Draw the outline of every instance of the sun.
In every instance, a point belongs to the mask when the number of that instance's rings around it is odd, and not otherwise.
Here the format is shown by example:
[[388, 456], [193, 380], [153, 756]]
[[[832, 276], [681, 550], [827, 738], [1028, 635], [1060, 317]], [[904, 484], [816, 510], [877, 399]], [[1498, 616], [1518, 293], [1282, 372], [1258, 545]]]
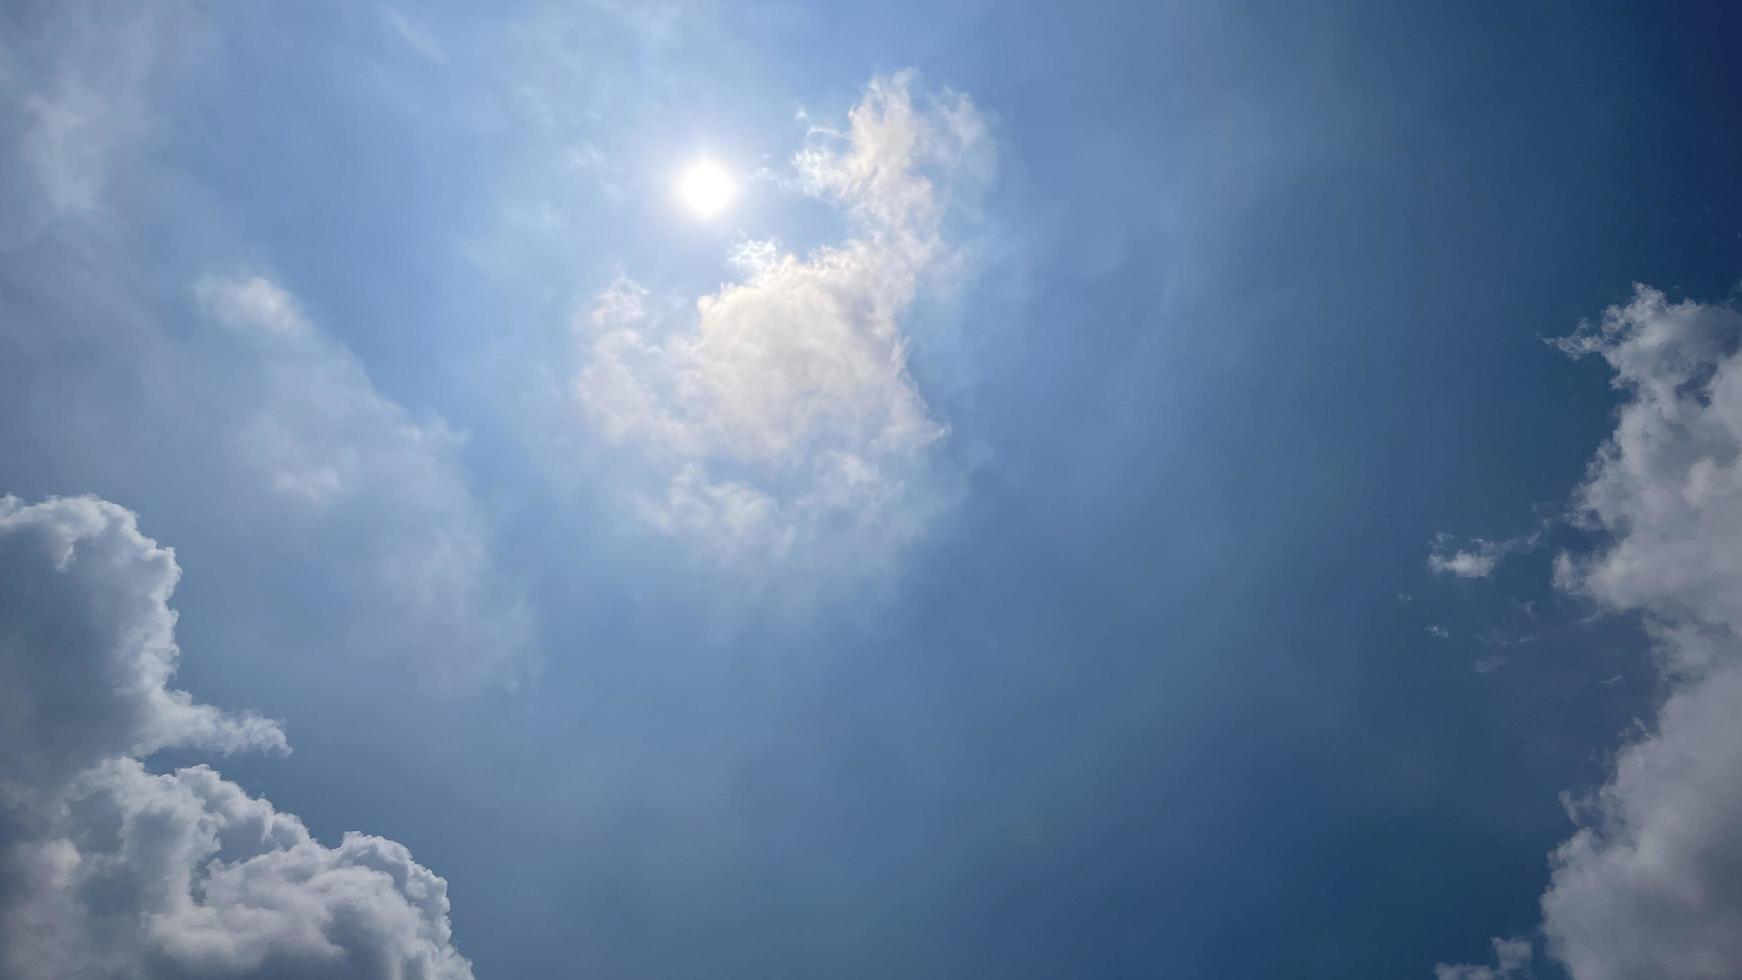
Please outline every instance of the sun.
[[679, 198], [695, 217], [706, 220], [717, 215], [730, 205], [736, 195], [737, 189], [730, 175], [719, 165], [704, 159], [691, 164], [681, 177], [676, 190]]

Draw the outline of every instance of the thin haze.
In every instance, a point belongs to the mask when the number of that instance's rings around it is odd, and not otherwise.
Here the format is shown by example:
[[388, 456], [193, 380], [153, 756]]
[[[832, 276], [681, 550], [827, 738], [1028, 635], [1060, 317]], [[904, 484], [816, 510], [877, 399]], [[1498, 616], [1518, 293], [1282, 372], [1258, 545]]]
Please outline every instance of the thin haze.
[[1716, 6], [1523, 5], [555, 2], [237, 4], [20, 0], [0, 14], [0, 980], [647, 978], [1350, 978], [1446, 980], [1734, 980], [1742, 975], [1742, 82], [1735, 15]]

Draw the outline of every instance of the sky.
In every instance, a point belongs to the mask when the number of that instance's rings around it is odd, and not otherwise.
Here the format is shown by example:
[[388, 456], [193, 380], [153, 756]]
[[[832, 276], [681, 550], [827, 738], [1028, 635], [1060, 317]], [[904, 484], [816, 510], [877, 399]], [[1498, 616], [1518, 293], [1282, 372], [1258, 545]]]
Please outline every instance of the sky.
[[1209, 978], [1731, 980], [1742, 975], [1742, 136], [1735, 12], [1716, 4], [852, 3], [214, 3], [15, 0], [0, 18], [0, 978]]

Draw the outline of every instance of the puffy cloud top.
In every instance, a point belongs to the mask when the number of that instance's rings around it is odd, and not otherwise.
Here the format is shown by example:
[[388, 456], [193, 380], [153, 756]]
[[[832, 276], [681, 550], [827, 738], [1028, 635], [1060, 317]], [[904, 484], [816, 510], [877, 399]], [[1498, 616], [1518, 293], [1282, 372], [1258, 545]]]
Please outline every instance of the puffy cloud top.
[[140, 533], [133, 513], [115, 504], [91, 497], [53, 499], [30, 507], [9, 496], [0, 498], [0, 726], [0, 781], [13, 797], [34, 790], [54, 790], [94, 761], [113, 755], [144, 755], [169, 746], [198, 746], [227, 752], [245, 748], [285, 749], [285, 736], [276, 724], [251, 714], [233, 715], [194, 702], [188, 693], [168, 688], [180, 654], [173, 637], [175, 615], [166, 602], [181, 575], [173, 553]]
[[1601, 355], [1616, 371], [1615, 383], [1630, 393], [1610, 440], [1595, 460], [1575, 500], [1586, 523], [1610, 535], [1610, 543], [1594, 554], [1557, 560], [1560, 582], [1616, 610], [1641, 612], [1656, 639], [1673, 687], [1652, 731], [1620, 752], [1611, 781], [1575, 811], [1587, 825], [1558, 849], [1543, 906], [1551, 947], [1579, 980], [1617, 980], [1648, 976], [1672, 980], [1714, 980], [1734, 976], [1742, 958], [1742, 638], [1742, 357], [1742, 315], [1727, 307], [1669, 300], [1658, 290], [1640, 286], [1629, 304], [1609, 308], [1600, 322], [1561, 342], [1569, 353]]
[[1709, 624], [1736, 631], [1742, 618], [1742, 442], [1742, 363], [1738, 362], [1737, 343], [1742, 337], [1742, 315], [1727, 307], [1690, 302], [1670, 303], [1660, 291], [1641, 286], [1630, 303], [1608, 309], [1600, 323], [1560, 342], [1568, 352], [1599, 355], [1615, 369], [1615, 384], [1631, 393], [1610, 439], [1594, 463], [1575, 501], [1590, 524], [1615, 533], [1613, 544], [1596, 555], [1562, 562], [1563, 582], [1618, 608], [1643, 610], [1669, 622]]
[[226, 714], [169, 687], [178, 655], [168, 600], [180, 575], [173, 552], [140, 533], [132, 511], [90, 496], [31, 504], [0, 497], [0, 850], [0, 975], [19, 980], [89, 980], [180, 977], [371, 978], [378, 980], [470, 980], [470, 964], [453, 948], [445, 883], [393, 841], [352, 833], [334, 848], [313, 840], [302, 823], [201, 765], [157, 776], [138, 758], [167, 746], [285, 749], [280, 727], [256, 716]]
[[[1576, 980], [1723, 980], [1735, 977], [1742, 958], [1742, 568], [1742, 315], [1725, 306], [1669, 301], [1662, 292], [1639, 285], [1629, 303], [1609, 308], [1601, 319], [1557, 343], [1569, 354], [1601, 356], [1615, 371], [1614, 384], [1628, 393], [1613, 432], [1573, 495], [1574, 517], [1606, 540], [1590, 554], [1557, 556], [1557, 582], [1613, 611], [1641, 614], [1657, 645], [1670, 693], [1653, 724], [1618, 753], [1611, 778], [1595, 794], [1568, 807], [1581, 827], [1552, 854], [1552, 880], [1541, 902], [1548, 948]], [[1520, 965], [1497, 943], [1497, 967], [1441, 967], [1440, 979], [1512, 977]]]

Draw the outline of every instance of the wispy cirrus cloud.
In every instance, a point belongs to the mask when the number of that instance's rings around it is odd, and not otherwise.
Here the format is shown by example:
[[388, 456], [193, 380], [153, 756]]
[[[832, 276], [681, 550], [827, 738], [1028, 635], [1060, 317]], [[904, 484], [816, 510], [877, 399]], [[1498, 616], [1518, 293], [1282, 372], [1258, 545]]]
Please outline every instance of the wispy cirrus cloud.
[[1444, 532], [1435, 536], [1428, 560], [1429, 570], [1441, 574], [1449, 574], [1459, 578], [1474, 579], [1487, 578], [1506, 557], [1534, 549], [1541, 539], [1542, 529], [1517, 537], [1495, 541], [1477, 537], [1460, 546], [1453, 535]]
[[422, 57], [437, 64], [445, 64], [447, 60], [446, 52], [440, 41], [429, 28], [399, 8], [384, 5], [379, 9], [383, 22], [391, 33], [408, 47]]
[[529, 661], [530, 615], [492, 561], [491, 528], [463, 470], [466, 437], [433, 411], [384, 392], [332, 322], [311, 316], [284, 285], [254, 271], [265, 265], [214, 192], [158, 151], [182, 139], [177, 85], [221, 61], [231, 22], [215, 11], [173, 1], [122, 14], [79, 0], [34, 9], [0, 47], [0, 159], [0, 370], [0, 442], [5, 454], [36, 460], [20, 472], [55, 475], [32, 492], [96, 490], [149, 509], [174, 526], [221, 541], [247, 541], [272, 557], [249, 566], [266, 594], [299, 568], [339, 596], [318, 620], [325, 648], [420, 657], [431, 669], [421, 675], [444, 687], [512, 676]]
[[12, 184], [0, 198], [0, 248], [17, 247], [31, 241], [54, 222], [91, 220], [105, 214], [119, 178], [136, 161], [160, 124], [153, 94], [166, 78], [188, 66], [207, 39], [203, 19], [192, 6], [174, 2], [118, 10], [82, 0], [69, 0], [44, 11], [43, 21], [0, 42], [0, 133], [0, 184]]

